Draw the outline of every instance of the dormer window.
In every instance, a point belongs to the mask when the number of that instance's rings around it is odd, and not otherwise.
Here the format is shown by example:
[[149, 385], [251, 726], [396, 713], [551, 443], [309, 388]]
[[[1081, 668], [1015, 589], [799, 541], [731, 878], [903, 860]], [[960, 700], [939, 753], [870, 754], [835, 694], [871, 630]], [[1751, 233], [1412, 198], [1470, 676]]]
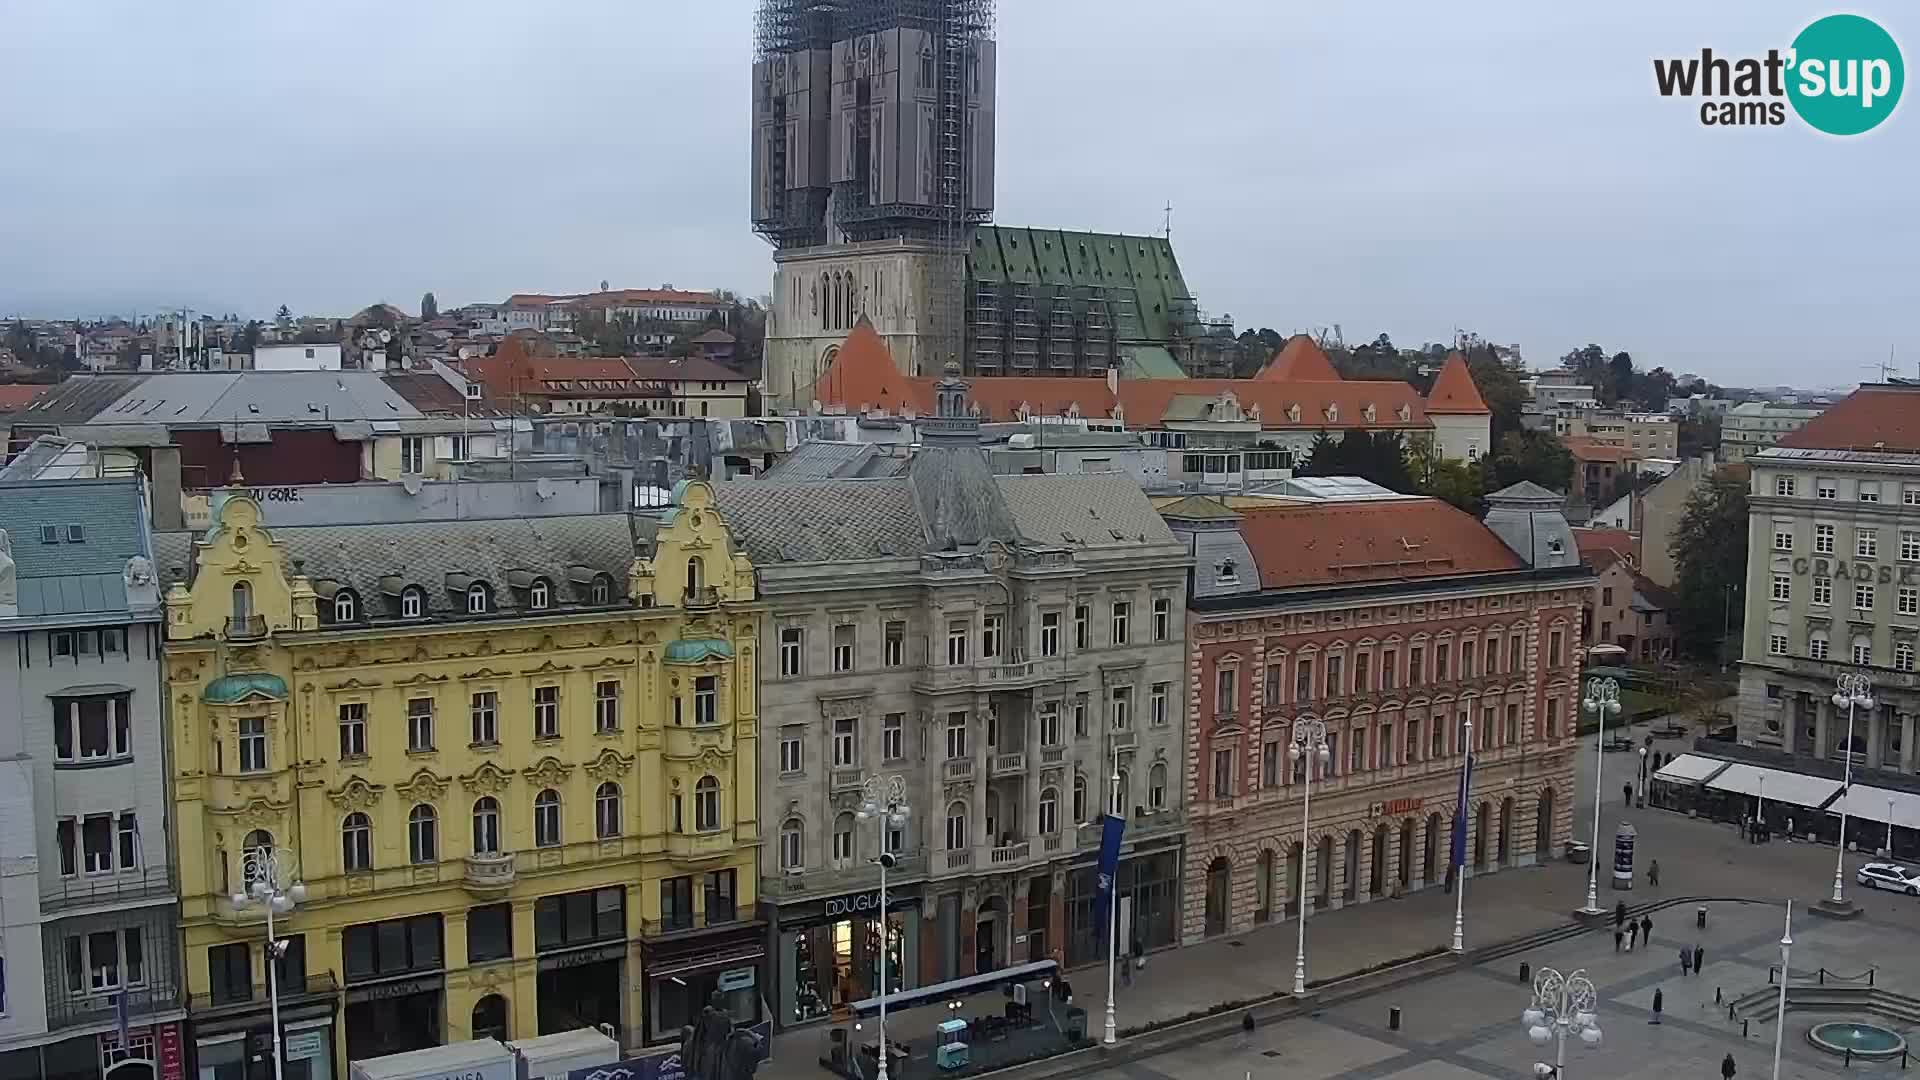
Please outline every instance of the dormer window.
[[1234, 559], [1228, 558], [1220, 561], [1216, 566], [1217, 582], [1221, 584], [1230, 584], [1237, 583], [1237, 565]]
[[333, 601], [333, 621], [337, 623], [350, 623], [358, 620], [358, 603], [356, 595], [350, 590], [342, 589], [335, 594]]
[[532, 584], [529, 590], [529, 607], [533, 610], [545, 610], [549, 608], [551, 601], [551, 587], [545, 579], [536, 579]]
[[411, 619], [423, 617], [425, 610], [424, 593], [418, 586], [409, 586], [402, 593], [400, 599], [401, 617]]
[[469, 586], [466, 592], [467, 610], [469, 614], [484, 614], [490, 610], [490, 596], [486, 585], [477, 582]]
[[593, 580], [590, 590], [591, 603], [595, 605], [606, 605], [611, 603], [612, 581], [605, 575], [600, 575]]

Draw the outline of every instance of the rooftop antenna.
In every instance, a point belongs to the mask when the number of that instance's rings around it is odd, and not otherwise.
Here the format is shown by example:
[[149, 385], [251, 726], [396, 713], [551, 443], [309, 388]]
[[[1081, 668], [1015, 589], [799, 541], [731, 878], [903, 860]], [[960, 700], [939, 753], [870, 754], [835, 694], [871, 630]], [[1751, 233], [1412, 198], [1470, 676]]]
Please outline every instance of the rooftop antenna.
[[1163, 230], [1164, 236], [1169, 245], [1171, 241], [1171, 224], [1173, 209], [1170, 199], [1164, 208]]

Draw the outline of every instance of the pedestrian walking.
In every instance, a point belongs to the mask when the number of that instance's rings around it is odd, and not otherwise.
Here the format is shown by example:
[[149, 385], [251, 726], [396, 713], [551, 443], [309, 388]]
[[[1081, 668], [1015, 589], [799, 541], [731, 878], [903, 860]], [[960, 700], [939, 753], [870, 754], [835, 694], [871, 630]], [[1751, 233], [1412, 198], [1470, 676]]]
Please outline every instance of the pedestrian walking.
[[1692, 952], [1690, 948], [1683, 946], [1679, 951], [1679, 956], [1682, 970], [1683, 978], [1691, 975], [1692, 956]]
[[1622, 929], [1616, 928], [1613, 935], [1615, 948], [1616, 953], [1621, 953], [1625, 935]]
[[1649, 882], [1651, 886], [1658, 887], [1659, 883], [1660, 869], [1659, 860], [1655, 859], [1651, 861], [1649, 869]]
[[1789, 815], [1785, 820], [1785, 836], [1788, 843], [1792, 843], [1794, 832], [1794, 819]]
[[1651, 1015], [1648, 1023], [1657, 1025], [1662, 1023], [1661, 1016], [1663, 1008], [1663, 995], [1661, 989], [1656, 988], [1652, 1000]]
[[1130, 987], [1133, 982], [1132, 954], [1122, 952], [1119, 957], [1119, 972], [1124, 986]]
[[1627, 951], [1631, 952], [1638, 941], [1639, 931], [1639, 925], [1635, 922], [1629, 921], [1627, 925], [1628, 930]]
[[1701, 972], [1704, 966], [1704, 947], [1697, 943], [1693, 949], [1693, 967], [1696, 975]]
[[1137, 935], [1131, 939], [1131, 951], [1134, 967], [1138, 969], [1143, 969], [1146, 961], [1143, 943]]
[[1623, 783], [1623, 802], [1631, 807], [1633, 800], [1633, 786], [1631, 782]]
[[1729, 1052], [1723, 1059], [1720, 1070], [1723, 1080], [1732, 1080], [1736, 1073], [1736, 1066], [1732, 1055]]
[[1640, 924], [1642, 938], [1650, 944], [1653, 925], [1650, 916], [1643, 916]]
[[1614, 916], [1614, 921], [1617, 928], [1622, 926], [1625, 922], [1627, 918], [1627, 908], [1623, 900], [1617, 901]]

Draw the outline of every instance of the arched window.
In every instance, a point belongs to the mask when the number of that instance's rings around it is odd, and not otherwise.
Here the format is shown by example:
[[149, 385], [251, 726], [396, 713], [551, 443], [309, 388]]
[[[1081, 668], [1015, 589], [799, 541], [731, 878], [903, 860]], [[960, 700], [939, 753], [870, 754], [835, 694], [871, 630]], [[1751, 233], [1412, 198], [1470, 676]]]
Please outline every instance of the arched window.
[[695, 785], [695, 823], [697, 831], [710, 831], [720, 828], [720, 790], [718, 780], [709, 774], [701, 778]]
[[1870, 637], [1863, 635], [1855, 635], [1851, 643], [1851, 663], [1857, 666], [1870, 666], [1872, 662], [1872, 643]]
[[820, 325], [822, 330], [832, 329], [833, 307], [831, 300], [831, 293], [832, 284], [830, 276], [822, 272], [819, 283], [820, 296], [819, 301]]
[[1039, 832], [1044, 835], [1051, 835], [1058, 831], [1058, 791], [1052, 787], [1042, 789], [1039, 801], [1039, 813], [1038, 822]]
[[853, 327], [859, 287], [854, 274], [848, 273], [846, 283], [846, 295], [843, 322], [844, 327], [849, 328]]
[[273, 835], [269, 830], [257, 829], [248, 833], [244, 839], [243, 852], [250, 856], [264, 849], [270, 853], [275, 846]]
[[595, 802], [596, 836], [603, 839], [620, 836], [622, 830], [621, 819], [621, 794], [619, 786], [611, 781], [600, 785], [596, 792]]
[[1073, 820], [1076, 825], [1085, 823], [1090, 820], [1087, 806], [1087, 783], [1084, 775], [1076, 773], [1073, 780], [1072, 791], [1072, 812]]
[[1149, 793], [1149, 809], [1156, 811], [1166, 810], [1167, 806], [1167, 769], [1165, 763], [1157, 762], [1150, 768]]
[[529, 607], [533, 610], [546, 610], [551, 604], [551, 587], [545, 579], [536, 579], [532, 584], [529, 590]]
[[358, 612], [358, 606], [357, 597], [352, 590], [342, 589], [335, 593], [333, 600], [333, 618], [336, 623], [350, 623], [357, 620]]
[[535, 843], [538, 847], [560, 846], [562, 833], [560, 796], [553, 789], [544, 789], [534, 799], [534, 821]]
[[425, 610], [424, 593], [418, 586], [409, 586], [401, 593], [401, 614], [403, 618], [418, 618], [423, 617]]
[[1827, 660], [1829, 653], [1829, 638], [1827, 632], [1823, 630], [1816, 630], [1810, 634], [1808, 645], [1809, 658], [1817, 660]]
[[231, 598], [232, 612], [232, 621], [237, 628], [243, 628], [253, 613], [252, 590], [249, 582], [243, 580], [235, 583], [232, 588]]
[[852, 813], [843, 812], [836, 817], [834, 825], [832, 854], [835, 866], [843, 868], [852, 865], [855, 853], [855, 819]]
[[1114, 797], [1113, 804], [1109, 809], [1115, 814], [1124, 817], [1128, 815], [1128, 808], [1132, 805], [1130, 787], [1130, 769], [1124, 767], [1118, 770], [1118, 777], [1117, 792]]
[[688, 558], [686, 565], [686, 591], [690, 600], [696, 594], [703, 584], [703, 563], [699, 555]]
[[476, 582], [469, 586], [466, 593], [467, 607], [468, 613], [479, 614], [488, 612], [491, 608], [489, 591], [486, 585]]
[[780, 869], [785, 870], [798, 870], [804, 867], [803, 850], [803, 827], [799, 818], [790, 818], [783, 822], [780, 829], [778, 854]]
[[945, 829], [946, 849], [951, 850], [961, 850], [968, 846], [968, 808], [964, 802], [956, 800], [949, 805], [946, 816]]
[[433, 807], [424, 804], [414, 806], [409, 815], [409, 846], [410, 862], [417, 864], [433, 863], [437, 858], [437, 817]]
[[345, 818], [342, 825], [343, 869], [348, 872], [371, 870], [371, 835], [370, 820], [366, 814], [356, 811]]
[[497, 800], [490, 796], [483, 796], [475, 802], [473, 809], [473, 850], [476, 855], [491, 855], [500, 853], [500, 809]]
[[590, 592], [591, 602], [595, 605], [604, 605], [612, 603], [612, 579], [604, 574], [595, 577], [592, 583]]
[[477, 1040], [491, 1038], [504, 1041], [508, 1038], [507, 1003], [501, 995], [490, 994], [480, 998], [474, 1005], [471, 1016], [472, 1037]]

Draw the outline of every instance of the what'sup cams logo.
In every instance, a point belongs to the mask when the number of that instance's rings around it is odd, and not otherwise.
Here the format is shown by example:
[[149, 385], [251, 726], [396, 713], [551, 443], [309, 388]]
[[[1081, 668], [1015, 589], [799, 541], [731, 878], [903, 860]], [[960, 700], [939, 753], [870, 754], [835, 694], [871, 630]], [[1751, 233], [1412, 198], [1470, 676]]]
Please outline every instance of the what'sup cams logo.
[[1835, 14], [1818, 19], [1800, 32], [1787, 50], [1770, 49], [1763, 58], [1728, 59], [1704, 47], [1698, 57], [1653, 59], [1656, 87], [1662, 97], [1700, 98], [1699, 121], [1706, 126], [1784, 126], [1788, 107], [1806, 124], [1829, 135], [1846, 136], [1862, 134], [1881, 124], [1897, 107], [1905, 80], [1901, 53], [1892, 36], [1872, 20], [1853, 14]]

